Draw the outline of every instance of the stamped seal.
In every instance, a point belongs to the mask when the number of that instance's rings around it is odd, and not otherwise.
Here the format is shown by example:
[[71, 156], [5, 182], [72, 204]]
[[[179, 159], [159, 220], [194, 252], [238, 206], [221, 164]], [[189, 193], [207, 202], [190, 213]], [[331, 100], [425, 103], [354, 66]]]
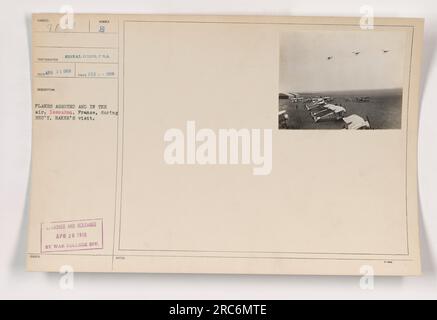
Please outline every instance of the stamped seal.
[[45, 223], [41, 224], [41, 252], [52, 252], [77, 251], [103, 249], [103, 219], [89, 219], [85, 220], [62, 221]]

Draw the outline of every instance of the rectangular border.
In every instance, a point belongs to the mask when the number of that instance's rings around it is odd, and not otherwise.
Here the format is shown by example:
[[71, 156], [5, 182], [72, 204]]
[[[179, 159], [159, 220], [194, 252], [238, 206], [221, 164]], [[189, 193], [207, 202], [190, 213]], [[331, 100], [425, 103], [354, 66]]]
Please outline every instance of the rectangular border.
[[[355, 27], [360, 24], [340, 24], [330, 23], [326, 24], [318, 23], [304, 23], [282, 22], [254, 22], [216, 21], [182, 20], [184, 21], [155, 20], [151, 21], [139, 20], [123, 20], [123, 45], [122, 49], [123, 65], [123, 82], [122, 86], [123, 90], [122, 94], [123, 108], [122, 115], [123, 113], [121, 140], [122, 144], [121, 149], [121, 168], [120, 191], [119, 220], [118, 221], [119, 228], [118, 237], [118, 251], [145, 252], [185, 252], [208, 253], [238, 253], [271, 254], [289, 254], [312, 255], [342, 255], [359, 256], [363, 255], [372, 256], [410, 256], [409, 242], [408, 203], [408, 130], [410, 97], [411, 79], [411, 71], [413, 58], [414, 36], [415, 25], [373, 25], [376, 27], [407, 27], [412, 31], [411, 42], [408, 81], [407, 107], [406, 114], [407, 115], [405, 133], [406, 152], [405, 173], [405, 186], [406, 204], [405, 208], [406, 216], [406, 243], [407, 253], [362, 253], [314, 252], [281, 252], [251, 251], [201, 250], [161, 249], [131, 249], [121, 248], [122, 212], [123, 190], [123, 179], [124, 139], [124, 134], [125, 90], [124, 86], [125, 80], [125, 70], [124, 66], [125, 56], [125, 24], [130, 22], [137, 23], [190, 23], [194, 24], [198, 23], [217, 24], [264, 24], [273, 25], [277, 24], [286, 25], [313, 26], [350, 26]], [[280, 259], [285, 257], [263, 257], [273, 259]], [[302, 259], [315, 259], [309, 257], [301, 258]], [[236, 257], [239, 258], [255, 258], [253, 257]], [[181, 257], [179, 256], [174, 256], [168, 255], [168, 257]], [[224, 256], [228, 258], [233, 258], [233, 256]], [[291, 259], [298, 259], [295, 257], [288, 257]], [[189, 257], [200, 257], [198, 256], [186, 256]], [[117, 154], [117, 165], [118, 163], [118, 152]], [[383, 261], [388, 259], [379, 259]], [[404, 99], [405, 93], [402, 94]], [[115, 240], [115, 232], [114, 234], [114, 242]]]

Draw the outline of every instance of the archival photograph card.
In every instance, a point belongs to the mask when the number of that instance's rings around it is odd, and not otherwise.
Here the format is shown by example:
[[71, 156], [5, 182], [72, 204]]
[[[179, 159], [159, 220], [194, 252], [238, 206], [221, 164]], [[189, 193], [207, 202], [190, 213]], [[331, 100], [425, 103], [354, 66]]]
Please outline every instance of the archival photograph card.
[[357, 275], [417, 275], [421, 274], [418, 219], [417, 170], [417, 142], [420, 68], [423, 37], [423, 19], [377, 18], [372, 25], [363, 25], [360, 18], [304, 17], [76, 14], [40, 14], [32, 15], [32, 97], [33, 125], [31, 182], [27, 261], [28, 270], [56, 272], [66, 265], [78, 272], [118, 272]]

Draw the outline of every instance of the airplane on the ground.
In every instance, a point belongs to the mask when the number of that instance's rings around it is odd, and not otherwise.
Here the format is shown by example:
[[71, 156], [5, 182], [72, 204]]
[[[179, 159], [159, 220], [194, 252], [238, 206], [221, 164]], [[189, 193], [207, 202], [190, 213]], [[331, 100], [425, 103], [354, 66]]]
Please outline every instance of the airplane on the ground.
[[345, 122], [345, 128], [349, 130], [354, 130], [369, 129], [371, 128], [369, 119], [365, 120], [361, 117], [355, 114], [354, 114], [347, 117], [343, 117], [343, 121]]
[[285, 110], [283, 110], [278, 113], [279, 121], [279, 129], [288, 129], [288, 124], [287, 126], [288, 119], [288, 115]]
[[352, 53], [356, 55], [358, 55], [362, 52], [358, 51], [353, 51]]
[[370, 97], [366, 96], [364, 97], [356, 97], [356, 101], [359, 102], [368, 102], [370, 101]]
[[339, 120], [343, 118], [346, 112], [345, 108], [341, 106], [331, 104], [327, 104], [323, 106], [321, 106], [321, 111], [312, 112], [311, 115], [316, 123], [320, 120], [324, 119], [328, 119]]
[[323, 107], [326, 103], [324, 99], [323, 98], [319, 98], [314, 100], [313, 99], [312, 103], [308, 104], [306, 104], [306, 108], [309, 112], [310, 111], [317, 108]]

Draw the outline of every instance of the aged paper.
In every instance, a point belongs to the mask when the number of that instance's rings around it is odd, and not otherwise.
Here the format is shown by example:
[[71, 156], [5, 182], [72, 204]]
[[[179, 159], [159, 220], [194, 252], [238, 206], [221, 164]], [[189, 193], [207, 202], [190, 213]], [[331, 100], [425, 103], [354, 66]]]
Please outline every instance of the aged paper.
[[33, 14], [32, 51], [33, 138], [30, 213], [27, 260], [30, 271], [57, 271], [66, 264], [79, 272], [139, 272], [357, 275], [365, 273], [380, 275], [420, 275], [417, 185], [417, 144], [419, 81], [423, 28], [422, 19], [376, 19], [373, 28], [363, 28], [359, 18], [306, 17], [184, 16], [82, 14], [69, 16], [53, 14]]

